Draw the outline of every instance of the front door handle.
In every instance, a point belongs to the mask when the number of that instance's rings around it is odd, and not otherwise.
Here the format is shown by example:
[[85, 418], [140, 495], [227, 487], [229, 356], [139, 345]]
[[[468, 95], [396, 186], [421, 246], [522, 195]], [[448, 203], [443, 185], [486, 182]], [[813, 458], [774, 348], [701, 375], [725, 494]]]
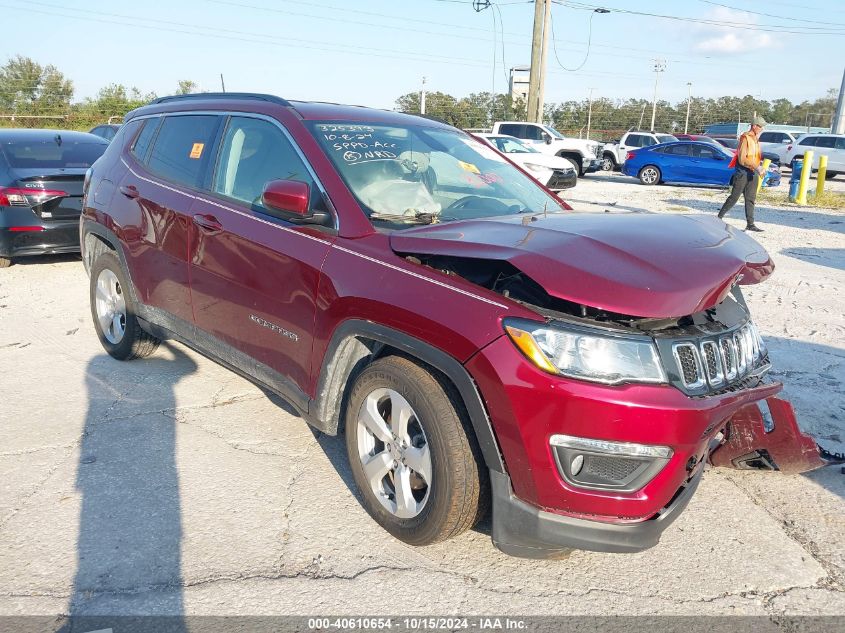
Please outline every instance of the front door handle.
[[193, 217], [193, 222], [205, 232], [211, 234], [219, 233], [223, 230], [223, 226], [217, 219], [215, 216], [206, 214], [195, 214]]
[[137, 189], [134, 185], [122, 185], [118, 188], [122, 194], [128, 198], [135, 199], [139, 197], [139, 193]]

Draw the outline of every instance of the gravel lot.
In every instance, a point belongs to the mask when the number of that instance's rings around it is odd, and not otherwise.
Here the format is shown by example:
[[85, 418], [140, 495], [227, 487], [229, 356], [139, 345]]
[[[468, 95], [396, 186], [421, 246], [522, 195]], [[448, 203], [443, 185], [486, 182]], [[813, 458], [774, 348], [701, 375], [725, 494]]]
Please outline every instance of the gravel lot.
[[[448, 543], [415, 550], [391, 538], [370, 520], [355, 498], [341, 438], [323, 437], [256, 387], [177, 343], [164, 346], [151, 359], [122, 364], [102, 351], [89, 320], [86, 275], [77, 257], [35, 258], [0, 272], [0, 360], [5, 369], [0, 417], [0, 615], [125, 614], [654, 614], [845, 615], [845, 476], [834, 466], [801, 477], [711, 469], [688, 509], [653, 550], [631, 556], [574, 552], [565, 560], [537, 562], [508, 558], [493, 548], [485, 524]], [[845, 451], [845, 211], [773, 206], [763, 202], [757, 220], [765, 232], [754, 236], [771, 252], [778, 268], [767, 283], [747, 290], [749, 302], [802, 426], [832, 450]], [[565, 196], [579, 209], [593, 212], [645, 210], [672, 213], [716, 213], [726, 191], [676, 187], [646, 187], [620, 175], [601, 174], [585, 178]], [[740, 205], [727, 221], [744, 227]], [[833, 188], [845, 192], [845, 181], [833, 181]]]

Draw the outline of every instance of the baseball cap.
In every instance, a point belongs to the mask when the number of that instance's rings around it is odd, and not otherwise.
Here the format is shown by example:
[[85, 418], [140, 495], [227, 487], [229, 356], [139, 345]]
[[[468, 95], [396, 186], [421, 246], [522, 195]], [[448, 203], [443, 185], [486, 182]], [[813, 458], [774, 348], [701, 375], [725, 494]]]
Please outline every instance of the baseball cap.
[[751, 125], [757, 125], [761, 127], [763, 127], [767, 125], [767, 123], [763, 117], [761, 116], [754, 116], [751, 122]]

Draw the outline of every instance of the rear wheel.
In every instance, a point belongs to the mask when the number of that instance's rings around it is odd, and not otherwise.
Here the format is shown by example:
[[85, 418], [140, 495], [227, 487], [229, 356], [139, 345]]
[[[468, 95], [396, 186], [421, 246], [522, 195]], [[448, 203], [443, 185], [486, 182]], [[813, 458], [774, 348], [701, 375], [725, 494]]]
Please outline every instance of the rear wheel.
[[648, 185], [655, 185], [659, 183], [661, 178], [661, 172], [656, 166], [648, 165], [641, 169], [638, 175], [639, 178], [642, 183]]
[[355, 482], [361, 493], [363, 505], [372, 518], [396, 538], [413, 545], [425, 545], [451, 538], [470, 528], [484, 511], [486, 478], [476, 441], [469, 428], [463, 406], [453, 387], [416, 363], [403, 357], [389, 356], [376, 361], [366, 368], [356, 380], [350, 395], [345, 422], [347, 452]]
[[129, 360], [148, 356], [156, 350], [160, 341], [142, 329], [135, 315], [135, 307], [128, 290], [128, 285], [122, 268], [116, 256], [111, 252], [104, 252], [95, 260], [90, 273], [90, 301], [95, 330], [101, 343], [108, 354], [119, 360]]
[[2, 257], [0, 257], [0, 268], [7, 268], [11, 266], [12, 262], [10, 258]]

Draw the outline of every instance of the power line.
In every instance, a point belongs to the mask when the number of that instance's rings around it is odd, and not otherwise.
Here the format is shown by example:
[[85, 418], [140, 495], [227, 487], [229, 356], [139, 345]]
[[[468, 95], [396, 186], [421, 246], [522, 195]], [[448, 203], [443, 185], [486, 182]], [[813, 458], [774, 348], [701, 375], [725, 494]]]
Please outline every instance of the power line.
[[[652, 13], [627, 9], [613, 8], [613, 13], [618, 13], [648, 17], [691, 23], [701, 24], [746, 30], [803, 35], [831, 35], [840, 36], [845, 35], [845, 31], [839, 30], [825, 31], [823, 27], [788, 27], [779, 25], [761, 24], [753, 24], [704, 18], [695, 18]], [[593, 10], [605, 7], [578, 2], [563, 2], [563, 0], [552, 0], [552, 2], [573, 8], [587, 10]], [[804, 30], [788, 30], [800, 28]]]
[[589, 57], [591, 45], [592, 33], [592, 20], [598, 11], [590, 12], [588, 33], [587, 48], [584, 58], [578, 67], [571, 69], [563, 65], [558, 56], [556, 42], [556, 38], [554, 30], [554, 21], [553, 16], [550, 12], [550, 23], [552, 34], [553, 49], [556, 61], [560, 67], [569, 72], [577, 72], [585, 65]]
[[762, 12], [737, 7], [710, 0], [699, 0], [700, 2], [711, 5], [755, 15], [798, 22], [802, 22], [816, 24], [823, 24], [829, 26], [841, 26], [845, 27], [845, 23], [836, 23], [825, 21], [810, 20]]

